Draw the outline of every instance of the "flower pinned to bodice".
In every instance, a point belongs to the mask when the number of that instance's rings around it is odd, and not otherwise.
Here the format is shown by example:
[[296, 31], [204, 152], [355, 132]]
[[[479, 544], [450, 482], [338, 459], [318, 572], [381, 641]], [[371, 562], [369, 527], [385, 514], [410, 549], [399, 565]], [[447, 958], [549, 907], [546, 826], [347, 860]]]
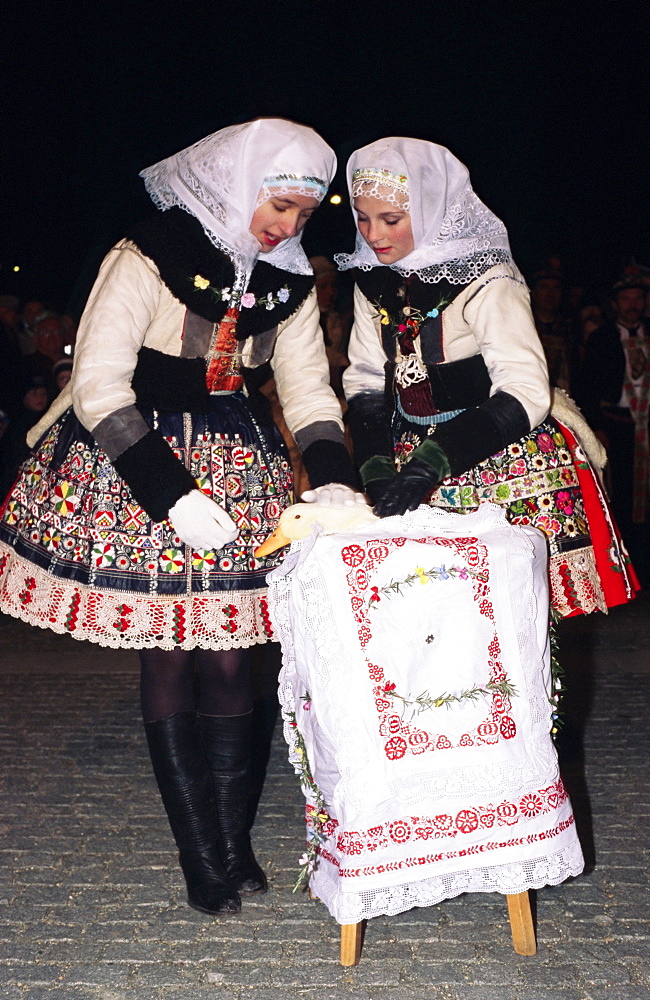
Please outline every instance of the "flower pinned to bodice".
[[291, 292], [286, 284], [274, 293], [270, 291], [263, 295], [258, 296], [248, 291], [238, 295], [236, 290], [229, 286], [221, 288], [212, 285], [208, 279], [197, 273], [192, 280], [194, 287], [197, 291], [209, 291], [214, 297], [216, 301], [226, 303], [231, 307], [240, 307], [246, 309], [257, 307], [264, 308], [268, 311], [273, 310], [276, 305], [286, 303], [289, 299]]

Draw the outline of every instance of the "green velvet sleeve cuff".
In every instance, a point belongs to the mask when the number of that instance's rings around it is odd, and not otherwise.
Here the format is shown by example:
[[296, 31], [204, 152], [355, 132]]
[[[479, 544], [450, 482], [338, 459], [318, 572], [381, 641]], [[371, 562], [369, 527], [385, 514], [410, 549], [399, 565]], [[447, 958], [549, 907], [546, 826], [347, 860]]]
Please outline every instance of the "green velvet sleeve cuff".
[[397, 473], [393, 460], [387, 456], [375, 455], [364, 462], [359, 471], [364, 486], [376, 480], [388, 480], [394, 478]]
[[447, 456], [441, 447], [431, 439], [427, 439], [412, 452], [409, 460], [418, 459], [423, 462], [435, 471], [440, 481], [448, 477], [451, 471], [449, 462]]

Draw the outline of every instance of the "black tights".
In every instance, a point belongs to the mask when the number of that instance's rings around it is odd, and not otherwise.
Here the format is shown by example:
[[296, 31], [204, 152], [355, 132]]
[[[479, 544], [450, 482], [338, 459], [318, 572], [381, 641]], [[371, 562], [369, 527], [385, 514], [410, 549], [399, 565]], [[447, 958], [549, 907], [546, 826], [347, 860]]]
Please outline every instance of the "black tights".
[[253, 708], [249, 649], [234, 649], [219, 651], [198, 649], [190, 651], [177, 648], [173, 650], [150, 649], [140, 650], [141, 674], [140, 686], [142, 715], [145, 722], [152, 722], [167, 718], [177, 713], [197, 710], [202, 714], [216, 716], [232, 716], [248, 714]]

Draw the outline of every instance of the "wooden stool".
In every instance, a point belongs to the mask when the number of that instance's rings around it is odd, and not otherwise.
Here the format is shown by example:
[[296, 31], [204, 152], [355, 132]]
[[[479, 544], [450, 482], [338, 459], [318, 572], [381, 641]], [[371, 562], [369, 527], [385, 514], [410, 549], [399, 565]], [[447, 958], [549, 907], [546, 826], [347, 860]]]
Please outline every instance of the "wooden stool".
[[[520, 893], [507, 895], [508, 910], [514, 950], [518, 955], [531, 956], [536, 954], [536, 941], [529, 892], [525, 891]], [[340, 964], [345, 967], [356, 966], [360, 960], [363, 937], [366, 921], [361, 921], [357, 923], [341, 925], [340, 946]]]

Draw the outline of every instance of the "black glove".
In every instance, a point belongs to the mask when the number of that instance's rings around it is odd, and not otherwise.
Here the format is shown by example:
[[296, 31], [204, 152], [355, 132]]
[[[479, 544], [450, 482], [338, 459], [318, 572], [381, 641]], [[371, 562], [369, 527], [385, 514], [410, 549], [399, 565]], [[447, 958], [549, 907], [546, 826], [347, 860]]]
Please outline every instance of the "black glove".
[[427, 494], [449, 475], [450, 469], [446, 454], [439, 445], [428, 438], [413, 451], [411, 458], [402, 468], [385, 490], [373, 509], [379, 517], [402, 515], [407, 511], [417, 508]]
[[365, 485], [364, 491], [369, 498], [371, 504], [375, 510], [378, 503], [383, 497], [387, 489], [394, 481], [395, 477], [388, 479], [377, 479]]
[[380, 517], [385, 517], [395, 515], [403, 515], [406, 511], [416, 509], [422, 501], [425, 495], [438, 485], [440, 478], [438, 472], [425, 462], [413, 457], [386, 487], [383, 494], [373, 508], [375, 513]]

